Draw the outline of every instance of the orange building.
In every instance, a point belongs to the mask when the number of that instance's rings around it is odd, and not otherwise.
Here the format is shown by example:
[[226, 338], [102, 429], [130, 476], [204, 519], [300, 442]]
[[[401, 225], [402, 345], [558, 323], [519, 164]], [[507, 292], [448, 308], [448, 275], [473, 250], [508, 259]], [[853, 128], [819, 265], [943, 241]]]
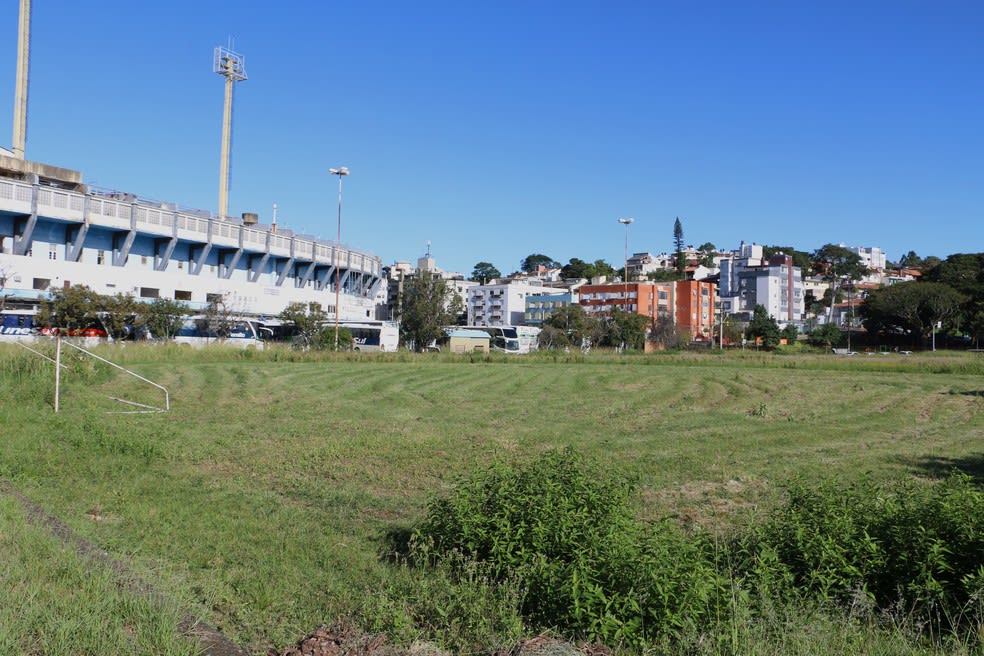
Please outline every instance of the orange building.
[[662, 317], [669, 317], [680, 332], [687, 331], [693, 340], [710, 339], [714, 326], [714, 307], [716, 292], [716, 283], [683, 279], [683, 281], [668, 281], [622, 282], [583, 285], [579, 290], [579, 302], [589, 314], [608, 313], [616, 308], [648, 317], [654, 321]]

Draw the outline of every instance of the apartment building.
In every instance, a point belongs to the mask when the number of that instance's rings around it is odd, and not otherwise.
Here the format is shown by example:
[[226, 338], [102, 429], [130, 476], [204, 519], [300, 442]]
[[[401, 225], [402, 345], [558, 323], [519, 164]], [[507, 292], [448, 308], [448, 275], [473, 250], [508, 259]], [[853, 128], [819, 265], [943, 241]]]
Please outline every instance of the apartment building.
[[615, 308], [649, 317], [654, 321], [661, 318], [670, 318], [679, 331], [688, 333], [692, 339], [703, 339], [710, 336], [714, 325], [714, 301], [716, 293], [716, 284], [712, 282], [691, 280], [677, 281], [643, 282], [621, 282], [585, 285], [580, 288], [580, 304], [589, 314], [596, 315], [612, 312]]
[[467, 324], [474, 326], [491, 326], [524, 325], [525, 319], [527, 298], [532, 296], [556, 294], [558, 289], [522, 281], [508, 281], [494, 284], [476, 285], [467, 290]]
[[805, 302], [804, 287], [801, 270], [793, 264], [793, 256], [778, 253], [766, 260], [763, 255], [763, 247], [756, 244], [743, 244], [737, 253], [720, 261], [720, 305], [723, 313], [745, 319], [750, 319], [757, 305], [762, 305], [770, 316], [781, 325], [802, 325], [805, 312]]

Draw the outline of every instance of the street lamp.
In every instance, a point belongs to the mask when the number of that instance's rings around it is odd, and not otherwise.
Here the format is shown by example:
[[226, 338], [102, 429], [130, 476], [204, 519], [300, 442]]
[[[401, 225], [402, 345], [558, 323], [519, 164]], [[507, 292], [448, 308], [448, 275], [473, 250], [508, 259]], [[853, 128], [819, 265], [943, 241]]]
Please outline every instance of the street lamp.
[[339, 347], [339, 326], [340, 304], [340, 273], [338, 257], [338, 249], [341, 243], [340, 237], [342, 208], [342, 181], [344, 177], [349, 175], [349, 171], [347, 167], [342, 166], [337, 168], [329, 168], [329, 173], [338, 177], [337, 230], [336, 235], [335, 258], [335, 326], [334, 345], [336, 352]]
[[620, 218], [616, 220], [625, 227], [624, 265], [623, 278], [625, 305], [626, 312], [628, 310], [628, 285], [627, 268], [628, 250], [627, 246], [628, 242], [628, 226], [634, 222], [634, 218]]

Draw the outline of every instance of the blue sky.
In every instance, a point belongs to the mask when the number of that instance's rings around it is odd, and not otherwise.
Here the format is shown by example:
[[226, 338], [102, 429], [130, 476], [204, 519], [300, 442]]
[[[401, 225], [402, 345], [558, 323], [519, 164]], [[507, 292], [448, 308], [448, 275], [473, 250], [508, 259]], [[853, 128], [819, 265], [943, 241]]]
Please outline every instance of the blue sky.
[[[629, 251], [671, 251], [673, 221], [680, 217], [687, 243], [734, 248], [742, 241], [786, 245], [809, 251], [829, 242], [882, 247], [892, 259], [912, 249], [922, 256], [984, 250], [984, 2], [819, 2], [437, 2], [241, 2], [237, 3], [34, 0], [27, 158], [80, 170], [91, 184], [216, 211], [224, 81], [210, 70], [214, 46], [230, 46], [245, 56], [249, 79], [236, 87], [230, 214], [254, 210], [267, 223], [277, 202], [281, 226], [331, 239], [335, 236], [337, 181], [326, 169], [345, 164], [353, 173], [345, 180], [342, 241], [380, 256], [385, 263], [422, 256], [429, 240], [440, 267], [469, 273], [477, 261], [488, 261], [508, 273], [529, 253], [621, 263], [625, 233], [616, 219], [630, 216]], [[17, 2], [0, 7], [1, 51], [0, 145], [9, 146], [14, 85]]]

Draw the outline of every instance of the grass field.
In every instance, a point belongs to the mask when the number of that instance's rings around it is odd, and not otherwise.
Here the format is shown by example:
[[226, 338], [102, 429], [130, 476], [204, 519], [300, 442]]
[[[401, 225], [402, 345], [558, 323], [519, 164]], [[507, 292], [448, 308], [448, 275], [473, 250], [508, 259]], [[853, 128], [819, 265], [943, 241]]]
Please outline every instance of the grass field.
[[[118, 414], [128, 408], [108, 396], [160, 404], [160, 393], [102, 365], [70, 356], [58, 415], [52, 412], [53, 368], [21, 349], [0, 348], [0, 477], [172, 598], [256, 653], [291, 643], [316, 626], [357, 612], [366, 595], [393, 576], [380, 557], [386, 533], [419, 519], [429, 499], [448, 490], [456, 477], [493, 462], [520, 462], [548, 449], [567, 446], [638, 479], [643, 519], [673, 518], [723, 534], [752, 520], [781, 499], [784, 483], [794, 478], [852, 481], [862, 478], [938, 477], [955, 468], [984, 479], [984, 358], [980, 353], [841, 357], [744, 353], [572, 356], [541, 354], [528, 358], [385, 355], [310, 356], [288, 352], [255, 353], [130, 347], [100, 352], [170, 389], [171, 412], [158, 414]], [[0, 592], [0, 609], [25, 590], [32, 599], [76, 585], [59, 562], [72, 559], [24, 523], [11, 499], [0, 496], [0, 545], [19, 544], [18, 569], [0, 569], [4, 578], [21, 582]], [[160, 608], [153, 620], [128, 619], [99, 631], [142, 645], [174, 621], [174, 609]], [[0, 629], [0, 647], [35, 645], [56, 628], [23, 612]], [[159, 646], [132, 653], [182, 653], [180, 645], [161, 636]], [[91, 637], [84, 653], [120, 653]], [[109, 604], [106, 623], [122, 615]]]

